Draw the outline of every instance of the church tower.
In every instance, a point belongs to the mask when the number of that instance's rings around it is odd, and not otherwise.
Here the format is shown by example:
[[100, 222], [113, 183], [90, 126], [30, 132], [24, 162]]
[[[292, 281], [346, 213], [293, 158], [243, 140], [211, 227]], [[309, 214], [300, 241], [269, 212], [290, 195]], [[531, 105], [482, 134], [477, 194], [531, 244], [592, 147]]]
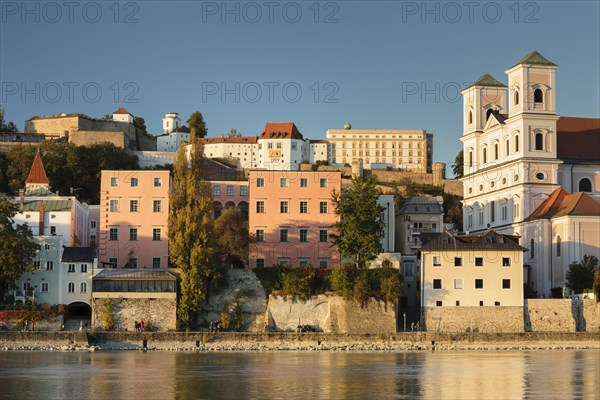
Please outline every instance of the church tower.
[[39, 149], [36, 154], [31, 168], [28, 176], [25, 182], [25, 190], [27, 194], [31, 194], [32, 192], [41, 190], [44, 191], [48, 191], [50, 190], [48, 177], [47, 177], [40, 154]]
[[167, 134], [175, 131], [181, 124], [181, 120], [176, 112], [167, 112], [164, 117], [162, 121], [163, 121], [163, 134]]

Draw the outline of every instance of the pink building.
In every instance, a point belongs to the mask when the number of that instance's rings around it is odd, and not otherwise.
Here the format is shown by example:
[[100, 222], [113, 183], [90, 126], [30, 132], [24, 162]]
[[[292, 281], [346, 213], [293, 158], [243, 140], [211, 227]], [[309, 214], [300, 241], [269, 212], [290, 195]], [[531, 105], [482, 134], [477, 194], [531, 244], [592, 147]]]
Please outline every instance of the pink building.
[[99, 241], [99, 267], [164, 268], [168, 267], [168, 224], [170, 179], [169, 172], [165, 170], [139, 171], [108, 170], [102, 171], [101, 178]]
[[338, 219], [334, 212], [331, 196], [333, 190], [341, 191], [341, 172], [285, 171], [252, 170], [249, 175], [250, 197], [249, 230], [254, 236], [254, 240], [250, 247], [249, 268], [287, 264], [292, 265], [310, 265], [323, 268], [338, 267], [340, 262], [340, 256], [336, 248], [331, 246], [329, 235], [333, 230], [332, 226]]
[[249, 185], [248, 181], [209, 181], [210, 186], [213, 199], [214, 217], [217, 218], [221, 213], [223, 209], [230, 208], [237, 208], [248, 218], [249, 202]]

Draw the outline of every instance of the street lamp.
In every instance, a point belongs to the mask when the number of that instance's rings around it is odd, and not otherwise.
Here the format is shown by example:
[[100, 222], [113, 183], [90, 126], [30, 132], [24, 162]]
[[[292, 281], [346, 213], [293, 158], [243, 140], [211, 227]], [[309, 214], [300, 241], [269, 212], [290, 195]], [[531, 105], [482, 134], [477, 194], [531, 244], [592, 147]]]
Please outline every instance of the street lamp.
[[404, 332], [406, 332], [406, 312], [404, 313], [403, 314], [404, 328]]

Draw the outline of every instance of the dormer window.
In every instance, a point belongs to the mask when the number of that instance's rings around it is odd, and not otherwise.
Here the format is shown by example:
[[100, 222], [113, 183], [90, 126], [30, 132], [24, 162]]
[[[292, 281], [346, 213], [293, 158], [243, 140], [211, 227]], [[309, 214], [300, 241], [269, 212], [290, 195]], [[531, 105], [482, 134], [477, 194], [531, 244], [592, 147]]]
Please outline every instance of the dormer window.
[[543, 93], [541, 89], [538, 88], [534, 90], [534, 103], [543, 103]]

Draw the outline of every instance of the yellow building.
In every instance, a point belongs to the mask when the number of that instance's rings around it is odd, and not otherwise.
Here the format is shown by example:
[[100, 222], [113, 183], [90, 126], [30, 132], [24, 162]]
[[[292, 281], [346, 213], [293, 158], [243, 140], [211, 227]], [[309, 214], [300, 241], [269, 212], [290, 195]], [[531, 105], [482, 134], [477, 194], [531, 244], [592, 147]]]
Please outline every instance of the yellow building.
[[362, 160], [364, 165], [368, 168], [374, 169], [390, 167], [419, 172], [431, 172], [432, 168], [433, 140], [433, 134], [422, 130], [386, 130], [364, 129], [351, 129], [350, 123], [346, 123], [344, 129], [339, 130], [331, 129], [327, 130], [326, 136], [331, 145], [331, 163], [338, 165], [352, 164], [353, 160]]

